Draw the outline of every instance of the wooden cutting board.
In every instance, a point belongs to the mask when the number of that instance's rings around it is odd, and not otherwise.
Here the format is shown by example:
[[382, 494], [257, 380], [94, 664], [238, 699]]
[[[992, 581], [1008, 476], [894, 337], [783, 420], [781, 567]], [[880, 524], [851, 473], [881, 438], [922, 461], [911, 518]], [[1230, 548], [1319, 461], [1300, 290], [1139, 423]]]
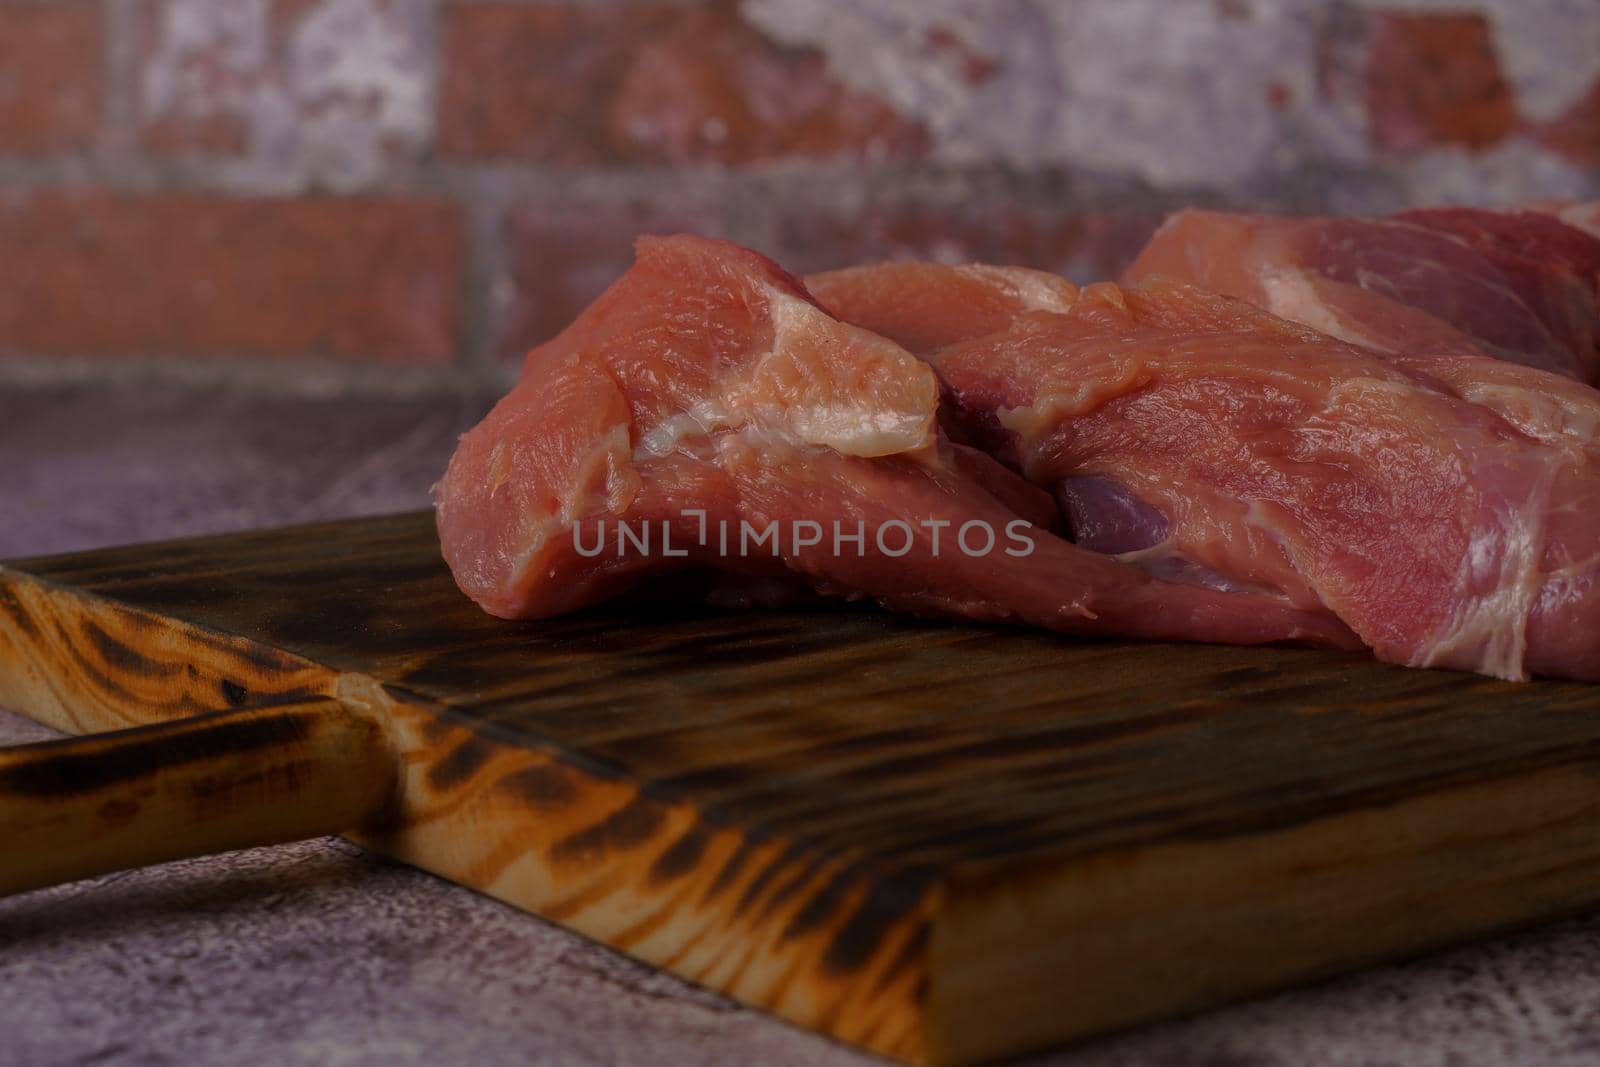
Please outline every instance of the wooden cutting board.
[[[909, 1062], [963, 1064], [1027, 1050], [1590, 907], [1600, 899], [1600, 689], [1568, 683], [1506, 684], [1470, 675], [1383, 667], [1357, 655], [1302, 650], [1082, 642], [1037, 633], [909, 621], [870, 610], [735, 613], [622, 605], [550, 622], [506, 623], [483, 615], [456, 590], [440, 560], [429, 514], [421, 513], [14, 561], [0, 571], [0, 703], [70, 732], [102, 731], [224, 709], [333, 700], [368, 717], [399, 769], [397, 798], [357, 841], [485, 892], [804, 1026]], [[260, 730], [232, 748], [275, 744]]]

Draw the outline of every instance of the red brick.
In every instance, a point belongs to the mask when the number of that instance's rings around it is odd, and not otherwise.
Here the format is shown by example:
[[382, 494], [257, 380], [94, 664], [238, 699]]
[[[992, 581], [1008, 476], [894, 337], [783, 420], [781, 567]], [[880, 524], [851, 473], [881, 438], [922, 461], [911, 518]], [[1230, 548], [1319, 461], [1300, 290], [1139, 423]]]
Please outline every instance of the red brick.
[[[424, 57], [414, 12], [404, 0], [371, 0], [370, 5], [330, 4], [325, 0], [266, 0], [258, 7], [233, 5], [234, 16], [212, 22], [200, 15], [207, 0], [179, 7], [175, 0], [137, 0], [138, 114], [140, 145], [151, 154], [180, 157], [249, 156], [277, 168], [287, 185], [306, 173], [341, 192], [374, 180], [387, 163], [420, 155], [430, 127], [428, 83], [431, 78], [431, 57]], [[343, 73], [328, 78], [329, 66]]]
[[[1057, 215], [1020, 209], [992, 199], [954, 208], [920, 205], [883, 207], [845, 218], [810, 211], [780, 216], [773, 245], [758, 248], [795, 273], [896, 258], [999, 262], [1049, 269], [1083, 281], [1115, 277], [1139, 251], [1159, 220], [1158, 212]], [[520, 359], [532, 346], [557, 334], [632, 263], [634, 238], [641, 233], [695, 232], [707, 236], [739, 237], [713, 203], [676, 203], [667, 198], [580, 210], [560, 205], [526, 205], [512, 212], [505, 227], [509, 281], [496, 348], [504, 359]]]
[[827, 73], [824, 57], [814, 49], [778, 47], [742, 20], [731, 2], [700, 8], [632, 5], [618, 9], [514, 4], [457, 5], [446, 7], [440, 97], [439, 149], [447, 155], [476, 158], [507, 156], [559, 164], [646, 163], [755, 163], [782, 159], [917, 158], [927, 150], [926, 133], [876, 98], [845, 89]]
[[1114, 279], [1136, 255], [1161, 219], [1156, 211], [1105, 212], [1064, 214], [1021, 208], [997, 199], [980, 199], [955, 207], [920, 205], [877, 207], [853, 217], [789, 217], [783, 221], [777, 248], [770, 251], [796, 274], [891, 259], [930, 259], [948, 262], [983, 262], [1031, 267], [1061, 274], [1080, 282]]
[[181, 157], [206, 155], [217, 156], [242, 156], [249, 147], [249, 135], [246, 122], [237, 114], [211, 114], [207, 115], [168, 115], [143, 125], [138, 136], [144, 149], [156, 155]]
[[[140, 91], [138, 113], [140, 143], [146, 151], [162, 156], [241, 155], [249, 148], [250, 133], [247, 118], [235, 104], [238, 98], [249, 93], [270, 69], [270, 59], [258, 68], [253, 62], [266, 51], [268, 42], [231, 40], [226, 43], [179, 34], [187, 47], [175, 49], [164, 39], [167, 33], [167, 0], [138, 0], [136, 7]], [[148, 91], [152, 84], [165, 86], [165, 93], [152, 96]], [[241, 56], [251, 56], [251, 64], [243, 64]]]
[[728, 236], [726, 226], [709, 207], [671, 204], [658, 200], [581, 210], [552, 205], [526, 205], [510, 214], [505, 230], [510, 285], [496, 348], [504, 359], [519, 360], [531, 347], [555, 335], [632, 264], [634, 238], [641, 233], [695, 232], [704, 236]]
[[1600, 166], [1600, 79], [1596, 79], [1587, 92], [1557, 120], [1535, 128], [1535, 133], [1545, 144], [1583, 166]]
[[396, 362], [440, 362], [452, 359], [456, 344], [463, 245], [455, 209], [432, 202], [333, 200], [228, 200], [189, 195], [136, 197], [90, 192], [13, 194], [0, 201], [0, 285], [0, 351], [48, 354], [315, 356]]
[[[897, 258], [998, 262], [1049, 269], [1081, 281], [1113, 278], [1133, 259], [1161, 218], [1153, 211], [1064, 215], [1021, 209], [994, 198], [956, 206], [883, 205], [856, 216], [843, 217], [807, 210], [780, 215], [772, 244], [758, 248], [795, 273]], [[673, 203], [668, 199], [579, 211], [557, 205], [527, 205], [511, 213], [505, 232], [510, 286], [497, 348], [503, 359], [519, 359], [534, 345], [555, 335], [632, 263], [632, 242], [639, 233], [689, 232], [738, 239], [714, 203]]]
[[1399, 153], [1437, 145], [1459, 145], [1481, 150], [1512, 134], [1518, 123], [1513, 95], [1503, 75], [1494, 49], [1491, 26], [1483, 16], [1472, 14], [1409, 14], [1379, 13], [1373, 16], [1365, 82], [1365, 102], [1372, 137], [1379, 147]]
[[954, 59], [957, 64], [957, 68], [968, 85], [975, 87], [988, 83], [1000, 72], [1001, 66], [999, 60], [976, 50], [966, 43], [962, 37], [947, 27], [935, 26], [926, 33], [926, 48], [933, 57]]
[[7, 4], [0, 13], [0, 154], [13, 155], [58, 153], [86, 147], [95, 137], [100, 121], [103, 91], [103, 33], [100, 4], [95, 0], [71, 0], [52, 4]]

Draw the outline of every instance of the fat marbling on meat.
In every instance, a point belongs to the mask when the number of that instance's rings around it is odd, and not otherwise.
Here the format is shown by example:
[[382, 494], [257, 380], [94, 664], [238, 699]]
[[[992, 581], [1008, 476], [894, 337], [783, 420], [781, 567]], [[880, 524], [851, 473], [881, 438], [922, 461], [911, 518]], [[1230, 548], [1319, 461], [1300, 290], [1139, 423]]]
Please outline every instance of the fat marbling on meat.
[[1191, 210], [1171, 215], [1122, 277], [1128, 285], [1159, 277], [1185, 282], [1241, 299], [1344, 340], [1405, 357], [1484, 355], [1546, 370], [1592, 384], [1600, 378], [1600, 238], [1542, 211], [1500, 211], [1465, 208], [1434, 208], [1378, 218], [1284, 217]]
[[1455, 667], [1507, 678], [1538, 674], [1600, 680], [1600, 393], [1568, 378], [1474, 354], [1413, 359], [1347, 343], [1223, 296], [1164, 280], [1129, 289], [1105, 283], [1079, 290], [1057, 277], [1020, 269], [905, 263], [840, 270], [806, 279], [816, 296], [839, 317], [908, 343], [934, 366], [949, 392], [964, 434], [1059, 496], [1081, 541], [1174, 581], [1281, 595], [1302, 608], [1334, 612], [1385, 660], [1415, 666]]
[[[460, 587], [486, 610], [508, 618], [544, 617], [590, 605], [666, 570], [707, 569], [752, 583], [790, 576], [825, 594], [871, 598], [890, 608], [934, 616], [1027, 623], [1063, 632], [1242, 643], [1293, 640], [1352, 647], [1349, 630], [1319, 605], [1299, 606], [1277, 591], [1226, 592], [1189, 582], [1165, 582], [1142, 568], [1074, 545], [1037, 526], [1023, 528], [1031, 548], [1023, 555], [1006, 551], [1014, 522], [1054, 515], [1047, 497], [988, 456], [947, 440], [938, 424], [939, 385], [931, 369], [894, 341], [834, 319], [796, 280], [756, 253], [723, 242], [683, 236], [639, 240], [636, 264], [560, 335], [529, 354], [518, 384], [460, 444], [435, 495], [442, 549]], [[726, 551], [715, 531], [721, 526], [780, 529], [772, 550]], [[988, 527], [998, 541], [992, 551], [969, 553], [952, 542], [969, 522]], [[656, 538], [653, 552], [615, 535], [618, 522]], [[798, 521], [819, 526], [819, 544], [789, 536]], [[867, 536], [840, 546], [832, 537], [834, 523]], [[886, 547], [873, 534], [899, 522]]]

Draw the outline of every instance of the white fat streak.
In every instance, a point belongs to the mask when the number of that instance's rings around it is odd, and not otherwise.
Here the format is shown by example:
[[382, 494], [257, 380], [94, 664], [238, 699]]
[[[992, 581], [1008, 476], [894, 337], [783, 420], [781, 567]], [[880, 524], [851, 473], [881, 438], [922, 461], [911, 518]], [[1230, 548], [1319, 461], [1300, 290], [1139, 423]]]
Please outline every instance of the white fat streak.
[[[532, 508], [518, 509], [522, 548], [511, 556], [511, 571], [514, 585], [520, 585], [526, 572], [553, 536], [566, 536], [579, 520], [600, 507], [620, 512], [626, 505], [624, 498], [637, 488], [638, 481], [625, 457], [630, 456], [630, 435], [626, 425], [617, 425], [596, 441], [581, 469], [581, 475], [559, 496], [560, 506], [553, 512], [542, 514]], [[589, 475], [597, 463], [604, 463], [606, 474], [600, 502], [588, 487], [593, 480]]]
[[[853, 390], [843, 398], [835, 397], [829, 404], [791, 406], [785, 410], [786, 422], [804, 443], [829, 448], [847, 456], [874, 457], [913, 451], [929, 446], [933, 440], [934, 409], [931, 404], [918, 425], [909, 425], [903, 412], [863, 403]], [[810, 302], [785, 294], [772, 294], [772, 316], [775, 330], [773, 348], [757, 365], [752, 377], [759, 378], [764, 362], [790, 350], [790, 342], [821, 328], [842, 328], [836, 320]], [[905, 352], [906, 364], [920, 373], [929, 373], [921, 362]], [[841, 326], [849, 332], [855, 327]]]
[[634, 449], [634, 459], [639, 460], [657, 458], [675, 452], [684, 439], [706, 435], [732, 425], [733, 418], [724, 400], [719, 397], [699, 402], [683, 413], [664, 419], [646, 434], [642, 435]]
[[[1534, 478], [1523, 483], [1522, 497], [1497, 503], [1476, 522], [1460, 561], [1449, 601], [1453, 609], [1447, 621], [1410, 656], [1408, 666], [1465, 669], [1509, 680], [1525, 680], [1526, 623], [1543, 585], [1541, 570], [1550, 490], [1555, 474], [1555, 464], [1543, 463]], [[1364, 378], [1339, 383], [1330, 391], [1327, 402], [1328, 418], [1338, 420], [1337, 409], [1354, 395], [1388, 390], [1402, 395], [1416, 387], [1404, 382]], [[1491, 593], [1474, 593], [1491, 569], [1496, 570]], [[1512, 477], [1504, 477], [1502, 484], [1517, 484]]]
[[972, 264], [957, 269], [967, 275], [1010, 290], [1022, 304], [1025, 311], [1040, 311], [1064, 314], [1070, 311], [1077, 295], [1077, 287], [1056, 275], [1027, 268]]
[[[1553, 464], [1543, 464], [1521, 500], [1506, 502], [1476, 526], [1459, 565], [1454, 595], [1455, 612], [1438, 636], [1412, 659], [1410, 666], [1464, 668], [1507, 680], [1526, 680], [1525, 658], [1527, 621], [1544, 584], [1539, 568], [1543, 555], [1550, 489], [1556, 472]], [[1471, 595], [1466, 590], [1480, 584], [1484, 573], [1500, 560], [1494, 590], [1486, 595]]]
[[1291, 269], [1270, 269], [1261, 272], [1260, 279], [1266, 299], [1266, 309], [1273, 314], [1350, 343], [1382, 349], [1383, 347], [1339, 317], [1317, 293], [1310, 280], [1303, 272]]
[[[721, 392], [692, 406], [689, 410], [667, 418], [633, 443], [627, 426], [617, 425], [597, 441], [582, 469], [586, 476], [598, 461], [607, 466], [603, 501], [598, 503], [586, 487], [593, 478], [580, 476], [565, 492], [556, 511], [542, 516], [530, 508], [520, 511], [522, 549], [514, 554], [511, 570], [518, 583], [552, 536], [563, 535], [599, 505], [620, 513], [627, 504], [622, 498], [638, 488], [634, 464], [676, 452], [684, 441], [723, 430], [739, 430], [745, 439], [758, 447], [779, 440], [829, 447], [845, 455], [871, 456], [912, 451], [933, 444], [934, 413], [931, 408], [915, 442], [908, 442], [905, 420], [894, 413], [831, 404], [818, 412], [808, 408], [788, 409], [772, 419], [760, 419], [760, 413], [737, 399], [760, 375], [765, 364], [787, 352], [798, 336], [836, 321], [809, 302], [769, 287], [767, 293], [774, 329], [773, 347], [752, 363], [749, 373], [724, 383]], [[497, 445], [488, 462], [496, 482], [490, 491], [497, 491], [507, 480], [503, 445]]]
[[912, 451], [930, 444], [933, 438], [933, 411], [910, 441], [906, 421], [901, 414], [855, 403], [852, 396], [824, 406], [798, 405], [778, 411], [744, 399], [773, 360], [784, 357], [799, 339], [821, 327], [836, 326], [835, 320], [809, 302], [769, 287], [767, 291], [774, 334], [771, 348], [751, 363], [748, 372], [721, 383], [719, 393], [692, 406], [688, 411], [669, 417], [640, 438], [633, 452], [636, 460], [655, 458], [675, 452], [686, 440], [721, 431], [738, 430], [753, 442], [787, 441], [826, 447], [845, 455], [870, 457]]
[[1021, 436], [1023, 445], [1032, 448], [1065, 419], [1086, 415], [1113, 399], [1143, 389], [1155, 376], [1136, 353], [1116, 361], [1113, 373], [1064, 380], [1052, 379], [1042, 384], [1033, 404], [998, 409], [996, 415], [1001, 425]]
[[1458, 394], [1464, 399], [1493, 411], [1526, 435], [1546, 445], [1562, 449], [1570, 459], [1577, 460], [1588, 454], [1600, 439], [1600, 393], [1594, 398], [1576, 396], [1572, 389], [1557, 393], [1533, 387], [1520, 381], [1469, 381], [1455, 385]]

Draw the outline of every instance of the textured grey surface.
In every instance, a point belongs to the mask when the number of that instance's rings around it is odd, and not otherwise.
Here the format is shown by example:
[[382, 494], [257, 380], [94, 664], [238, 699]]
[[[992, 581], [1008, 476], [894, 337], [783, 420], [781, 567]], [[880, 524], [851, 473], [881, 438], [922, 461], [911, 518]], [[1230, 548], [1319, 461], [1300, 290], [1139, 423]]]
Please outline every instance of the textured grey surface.
[[[1579, 106], [1600, 72], [1600, 23], [1589, 0], [1018, 0], [1000, 6], [971, 0], [894, 0], [866, 6], [851, 0], [744, 0], [744, 14], [777, 40], [821, 48], [833, 73], [851, 87], [875, 94], [931, 130], [934, 160], [964, 164], [999, 161], [1022, 170], [1064, 169], [1106, 177], [1113, 188], [1212, 190], [1244, 204], [1272, 197], [1284, 182], [1323, 186], [1323, 206], [1364, 213], [1440, 201], [1503, 203], [1549, 196], [1588, 197], [1595, 188], [1594, 166], [1564, 157], [1521, 129], [1473, 152], [1443, 138], [1408, 152], [1387, 152], [1373, 141], [1374, 107], [1359, 88], [1367, 76], [1367, 16], [1441, 15], [1483, 19], [1507, 94], [1529, 125], [1554, 119]], [[1465, 104], [1489, 105], [1458, 84], [1436, 91], [1466, 97]]]
[[[0, 1067], [63, 1067], [70, 1064], [600, 1064], [863, 1065], [874, 1061], [747, 1010], [459, 887], [329, 839], [168, 865], [0, 900]], [[459, 432], [482, 409], [479, 401], [313, 400], [124, 390], [0, 393], [0, 558], [150, 538], [420, 506]], [[1029, 1061], [1030, 1067], [1254, 1067], [1574, 1065], [1600, 1062], [1600, 923], [1589, 920], [1555, 926], [1108, 1039]], [[47, 731], [0, 711], [0, 744], [39, 739]]]

